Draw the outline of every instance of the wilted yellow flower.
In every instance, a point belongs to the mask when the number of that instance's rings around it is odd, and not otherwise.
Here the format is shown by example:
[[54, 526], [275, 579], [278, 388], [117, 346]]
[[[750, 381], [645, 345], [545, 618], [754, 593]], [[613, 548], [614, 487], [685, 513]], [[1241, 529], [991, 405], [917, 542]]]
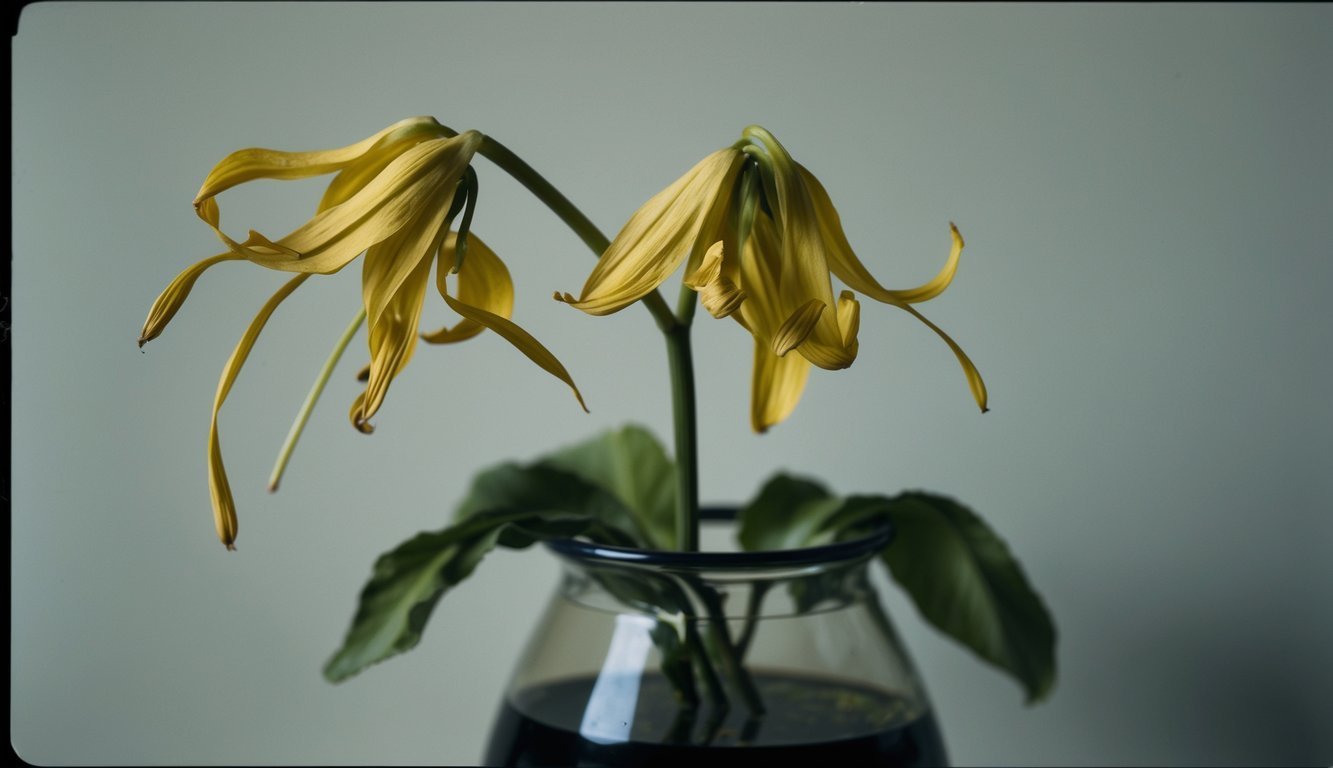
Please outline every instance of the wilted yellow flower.
[[[984, 412], [987, 401], [985, 385], [972, 362], [950, 337], [910, 306], [941, 294], [954, 278], [964, 241], [952, 225], [953, 248], [944, 267], [934, 279], [912, 290], [892, 290], [881, 287], [852, 251], [827, 193], [811, 173], [794, 161], [778, 141], [761, 127], [750, 126], [735, 145], [710, 156], [636, 212], [615, 239], [577, 297], [557, 293], [557, 298], [594, 315], [614, 312], [650, 293], [685, 261], [684, 283], [698, 292], [705, 307], [716, 317], [732, 316], [755, 337], [751, 419], [754, 430], [761, 432], [787, 418], [800, 399], [811, 365], [831, 370], [849, 367], [858, 353], [859, 305], [853, 290], [913, 314], [946, 341], [962, 365], [974, 398]], [[834, 298], [832, 275], [850, 287]]]
[[[365, 390], [353, 403], [350, 416], [355, 428], [367, 433], [391, 383], [412, 358], [432, 263], [436, 263], [437, 289], [448, 306], [464, 318], [458, 326], [422, 335], [428, 342], [443, 343], [462, 341], [489, 327], [543, 368], [570, 385], [582, 406], [582, 398], [563, 365], [535, 339], [510, 320], [514, 287], [504, 264], [474, 235], [466, 233], [462, 241], [450, 229], [453, 219], [466, 207], [461, 229], [466, 230], [477, 186], [470, 164], [484, 137], [471, 131], [456, 135], [428, 116], [404, 120], [360, 142], [340, 149], [306, 152], [247, 149], [230, 154], [209, 173], [194, 203], [199, 216], [214, 229], [229, 249], [185, 269], [156, 300], [145, 323], [139, 345], [159, 335], [184, 302], [201, 272], [221, 261], [245, 259], [265, 267], [296, 274], [260, 309], [224, 367], [214, 403], [208, 450], [210, 489], [219, 537], [230, 549], [238, 531], [235, 510], [220, 451], [216, 416], [257, 337], [276, 307], [311, 274], [331, 274], [364, 252], [362, 276], [363, 309], [369, 330], [369, 364]], [[216, 195], [238, 184], [260, 178], [293, 179], [335, 173], [312, 219], [276, 242], [252, 230], [242, 243], [222, 232]], [[459, 284], [455, 296], [448, 292], [445, 277], [454, 269]]]

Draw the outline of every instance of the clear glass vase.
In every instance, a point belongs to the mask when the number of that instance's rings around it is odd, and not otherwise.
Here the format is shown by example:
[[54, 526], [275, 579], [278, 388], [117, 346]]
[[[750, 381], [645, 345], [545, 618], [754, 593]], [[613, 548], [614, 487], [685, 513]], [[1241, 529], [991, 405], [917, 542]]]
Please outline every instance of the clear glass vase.
[[923, 686], [869, 580], [868, 565], [892, 535], [886, 527], [863, 539], [806, 549], [762, 552], [659, 552], [618, 548], [571, 540], [551, 542], [546, 546], [563, 562], [563, 577], [517, 666], [492, 729], [485, 757], [486, 765], [671, 766], [730, 765], [738, 760], [803, 764], [910, 766], [947, 764], [946, 753]]

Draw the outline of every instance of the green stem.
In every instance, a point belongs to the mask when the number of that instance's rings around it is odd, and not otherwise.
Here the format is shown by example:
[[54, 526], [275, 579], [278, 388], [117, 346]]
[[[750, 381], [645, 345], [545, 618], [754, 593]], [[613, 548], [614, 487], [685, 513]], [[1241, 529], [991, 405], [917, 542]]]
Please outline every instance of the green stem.
[[[682, 286], [678, 315], [673, 313], [659, 292], [655, 290], [643, 297], [642, 302], [652, 315], [666, 339], [672, 387], [673, 418], [677, 467], [676, 543], [679, 550], [696, 551], [699, 546], [697, 431], [694, 379], [689, 330], [697, 297], [691, 289]], [[498, 141], [486, 135], [478, 152], [500, 167], [546, 205], [600, 258], [610, 245], [610, 241], [574, 204], [523, 160]]]
[[[573, 203], [522, 159], [502, 144], [490, 136], [485, 136], [478, 153], [494, 163], [526, 188], [563, 221], [590, 249], [599, 259], [610, 245], [610, 241]], [[675, 326], [676, 320], [662, 296], [655, 291], [643, 297], [643, 302], [664, 332]]]
[[671, 378], [676, 462], [677, 466], [676, 523], [676, 545], [682, 551], [699, 551], [699, 523], [696, 402], [689, 325], [679, 325], [666, 335]]
[[271, 473], [268, 486], [270, 492], [276, 491], [294, 448], [300, 437], [308, 420], [328, 381], [334, 368], [344, 352], [351, 339], [364, 321], [366, 314], [363, 306], [348, 325], [319, 372], [288, 433]]

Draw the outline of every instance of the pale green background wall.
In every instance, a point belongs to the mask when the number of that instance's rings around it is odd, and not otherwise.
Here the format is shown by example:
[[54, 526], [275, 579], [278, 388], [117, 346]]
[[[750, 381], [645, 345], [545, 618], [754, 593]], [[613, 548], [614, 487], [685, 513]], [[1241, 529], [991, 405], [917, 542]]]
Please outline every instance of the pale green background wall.
[[[214, 540], [203, 461], [209, 410], [220, 365], [280, 276], [232, 263], [209, 272], [169, 331], [140, 355], [134, 341], [152, 298], [180, 268], [220, 248], [189, 205], [205, 172], [229, 150], [252, 145], [299, 149], [343, 145], [415, 113], [490, 132], [531, 160], [610, 232], [650, 195], [753, 121], [768, 125], [825, 182], [862, 257], [887, 285], [909, 286], [933, 274], [947, 250], [947, 221], [956, 220], [970, 243], [956, 285], [923, 309], [968, 349], [991, 384], [994, 412], [978, 416], [947, 348], [903, 312], [866, 303], [856, 367], [814, 377], [794, 418], [760, 439], [746, 429], [749, 340], [733, 322], [698, 322], [706, 497], [739, 502], [777, 467], [819, 475], [840, 491], [944, 490], [980, 508], [1020, 556], [1059, 619], [1061, 682], [1050, 704], [1026, 710], [1017, 688], [926, 628], [896, 592], [888, 602], [930, 685], [958, 763], [1329, 763], [1333, 676], [1332, 409], [1328, 403], [1333, 176], [1333, 11], [1325, 6], [490, 5], [54, 4], [28, 6], [13, 44], [14, 383], [11, 743], [34, 763], [467, 763], [475, 760], [509, 667], [557, 572], [545, 553], [499, 554], [442, 605], [420, 649], [336, 688], [319, 678], [375, 555], [418, 530], [441, 527], [469, 474], [506, 457], [526, 458], [628, 419], [667, 429], [663, 356], [646, 312], [590, 319], [547, 298], [581, 285], [592, 260], [554, 218], [484, 161], [476, 229], [510, 264], [520, 285], [517, 319], [542, 337], [573, 371], [593, 410], [584, 416], [563, 388], [492, 336], [454, 348], [424, 348], [395, 385], [369, 439], [347, 425], [354, 362], [339, 372], [278, 496], [263, 492], [269, 463], [318, 365], [356, 306], [359, 268], [307, 283], [273, 320], [223, 413], [222, 429], [242, 522], [237, 554]], [[222, 202], [231, 231], [285, 232], [312, 209], [320, 185], [302, 182], [231, 193]], [[437, 298], [426, 322], [447, 321]]]

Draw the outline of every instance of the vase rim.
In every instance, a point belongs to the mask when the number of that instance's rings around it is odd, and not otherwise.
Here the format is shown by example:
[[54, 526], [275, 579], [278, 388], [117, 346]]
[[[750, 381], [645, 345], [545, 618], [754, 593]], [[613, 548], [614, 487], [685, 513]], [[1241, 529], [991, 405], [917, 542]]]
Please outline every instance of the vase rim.
[[[866, 535], [855, 539], [796, 549], [748, 551], [737, 552], [656, 550], [615, 546], [574, 539], [552, 539], [545, 542], [546, 547], [555, 553], [578, 561], [628, 565], [658, 566], [698, 570], [729, 569], [760, 569], [849, 562], [868, 557], [887, 546], [894, 534], [893, 526], [886, 521]], [[738, 512], [735, 507], [716, 506], [700, 508], [700, 519], [706, 521], [734, 521]]]

